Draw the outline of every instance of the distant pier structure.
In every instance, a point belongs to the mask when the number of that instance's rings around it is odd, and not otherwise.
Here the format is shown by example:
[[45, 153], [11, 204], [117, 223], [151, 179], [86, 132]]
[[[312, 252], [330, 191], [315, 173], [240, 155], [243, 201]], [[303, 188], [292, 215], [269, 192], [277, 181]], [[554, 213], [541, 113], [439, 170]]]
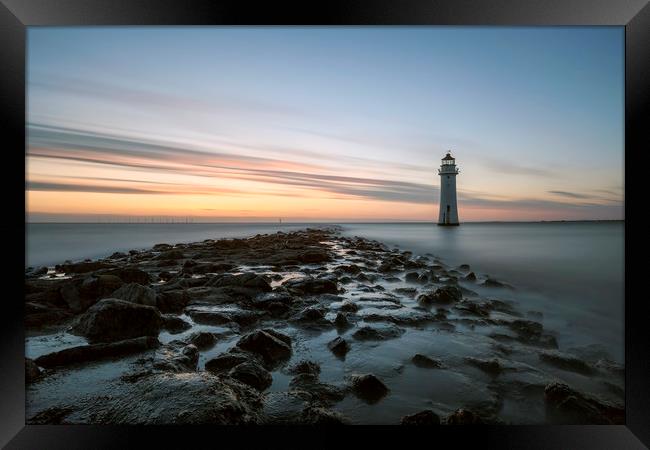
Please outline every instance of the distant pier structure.
[[442, 163], [438, 172], [441, 178], [440, 189], [440, 205], [438, 225], [443, 226], [459, 226], [457, 203], [456, 186], [456, 177], [459, 171], [455, 163], [455, 159], [451, 155], [450, 150], [443, 159], [442, 157]]

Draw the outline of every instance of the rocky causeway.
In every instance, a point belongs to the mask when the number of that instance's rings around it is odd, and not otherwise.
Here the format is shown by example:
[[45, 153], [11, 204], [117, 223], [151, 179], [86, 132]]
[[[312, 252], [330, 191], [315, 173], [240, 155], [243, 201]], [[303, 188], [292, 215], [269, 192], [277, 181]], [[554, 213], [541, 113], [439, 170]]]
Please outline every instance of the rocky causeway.
[[419, 255], [360, 237], [344, 237], [335, 226], [233, 239], [213, 239], [192, 243], [159, 243], [151, 249], [117, 253], [103, 259], [61, 263], [53, 267], [27, 268], [25, 276], [25, 293], [27, 424], [388, 424], [421, 425], [492, 424], [622, 424], [624, 420], [624, 369], [597, 345], [561, 349], [553, 329], [545, 327], [543, 314], [503, 297], [503, 292], [517, 293], [517, 286], [472, 270], [471, 261], [453, 268], [432, 254]]

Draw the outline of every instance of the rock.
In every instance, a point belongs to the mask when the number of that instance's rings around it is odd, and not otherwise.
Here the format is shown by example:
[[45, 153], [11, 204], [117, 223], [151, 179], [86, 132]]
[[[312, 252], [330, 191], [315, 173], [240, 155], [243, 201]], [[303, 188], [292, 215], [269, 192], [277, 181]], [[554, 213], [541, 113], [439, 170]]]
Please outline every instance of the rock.
[[417, 282], [419, 279], [420, 278], [420, 274], [417, 272], [410, 272], [405, 275], [405, 281], [410, 282]]
[[147, 336], [107, 343], [93, 344], [68, 348], [36, 358], [35, 363], [42, 367], [49, 368], [89, 362], [109, 358], [120, 357], [130, 354], [142, 352], [151, 349], [156, 348], [159, 344], [157, 337]]
[[121, 279], [112, 275], [100, 275], [96, 276], [89, 276], [85, 278], [76, 278], [65, 284], [60, 289], [60, 293], [62, 298], [69, 308], [75, 313], [79, 313], [83, 312], [96, 303], [98, 299], [107, 297], [114, 291], [120, 287], [123, 283]]
[[348, 424], [348, 420], [344, 416], [337, 412], [318, 406], [309, 406], [303, 410], [300, 420], [300, 423], [306, 425], [344, 425]]
[[546, 386], [544, 391], [546, 404], [550, 408], [550, 412], [554, 414], [553, 421], [565, 424], [625, 424], [625, 412], [622, 406], [611, 404], [588, 395], [583, 394], [571, 388], [566, 384], [558, 382], [554, 382]]
[[338, 267], [339, 270], [345, 273], [353, 274], [355, 275], [360, 273], [361, 269], [358, 265], [354, 264], [350, 264], [348, 265], [342, 265]]
[[327, 345], [330, 351], [339, 357], [343, 357], [347, 354], [350, 349], [350, 345], [348, 344], [346, 340], [339, 336], [330, 341]]
[[126, 258], [127, 256], [125, 253], [121, 252], [115, 252], [108, 258], [116, 260], [119, 259]]
[[356, 396], [371, 404], [375, 403], [388, 394], [389, 390], [384, 383], [375, 376], [371, 374], [366, 374], [362, 375], [353, 375], [351, 378], [352, 389]]
[[320, 373], [320, 365], [315, 362], [306, 360], [302, 360], [288, 369], [288, 373], [296, 375], [301, 374], [308, 374], [316, 376]]
[[338, 312], [334, 320], [334, 324], [338, 327], [340, 328], [344, 328], [352, 326], [347, 317], [346, 314], [342, 313], [343, 312]]
[[117, 277], [121, 280], [126, 283], [136, 283], [146, 285], [151, 282], [151, 275], [144, 271], [135, 267], [121, 267], [113, 269], [103, 272], [107, 275], [113, 275]]
[[346, 301], [341, 304], [340, 309], [341, 311], [348, 312], [357, 312], [359, 308], [358, 307], [355, 303], [348, 301]]
[[483, 359], [471, 357], [466, 357], [465, 360], [467, 363], [476, 367], [483, 371], [492, 375], [497, 375], [501, 373], [503, 369], [498, 359], [495, 358], [490, 360]]
[[302, 253], [298, 256], [298, 260], [302, 263], [308, 264], [315, 263], [320, 263], [330, 261], [331, 259], [328, 253], [324, 250], [316, 249], [312, 249], [314, 250], [309, 250]]
[[156, 305], [162, 313], [178, 313], [182, 312], [188, 303], [190, 298], [184, 290], [169, 290], [158, 293], [156, 297]]
[[440, 425], [440, 417], [431, 410], [425, 410], [420, 412], [402, 417], [401, 421], [401, 425]]
[[171, 273], [167, 271], [161, 271], [158, 275], [158, 280], [166, 282], [174, 278], [174, 275]]
[[103, 269], [112, 268], [116, 266], [106, 263], [99, 261], [92, 261], [90, 262], [72, 263], [57, 265], [55, 266], [55, 270], [59, 272], [75, 274], [82, 273], [94, 272]]
[[32, 383], [36, 381], [41, 377], [43, 372], [33, 360], [29, 358], [25, 358], [25, 383]]
[[291, 381], [289, 385], [292, 391], [296, 391], [305, 393], [311, 403], [326, 404], [330, 404], [338, 402], [344, 399], [345, 395], [345, 390], [330, 384], [319, 382], [317, 374], [303, 373], [295, 376]]
[[254, 273], [242, 273], [244, 274], [232, 275], [228, 274], [220, 275], [211, 279], [210, 281], [206, 283], [206, 286], [219, 287], [239, 287], [249, 289], [258, 292], [269, 292], [273, 290], [266, 277], [261, 276]]
[[337, 283], [330, 279], [319, 279], [308, 276], [300, 278], [296, 278], [285, 281], [282, 285], [291, 293], [298, 295], [310, 295], [331, 293], [334, 294], [338, 293]]
[[29, 302], [25, 304], [25, 326], [31, 328], [36, 328], [45, 326], [58, 324], [72, 317], [72, 313], [65, 309], [55, 307], [48, 304], [44, 304]]
[[447, 425], [471, 425], [484, 424], [483, 420], [478, 415], [471, 411], [462, 408], [455, 411], [446, 417], [446, 421], [445, 421]]
[[158, 336], [162, 323], [162, 319], [158, 310], [152, 306], [141, 305], [118, 299], [109, 298], [102, 300], [90, 308], [82, 315], [78, 319], [72, 329], [74, 333], [85, 337], [91, 342], [110, 342], [142, 336]]
[[122, 286], [112, 293], [111, 297], [128, 301], [134, 303], [150, 306], [157, 306], [156, 295], [155, 291], [148, 287], [135, 283], [130, 283]]
[[67, 407], [52, 407], [41, 411], [32, 417], [27, 420], [27, 424], [34, 425], [42, 425], [67, 424], [66, 417], [71, 414], [75, 410], [71, 407], [65, 406]]
[[259, 364], [249, 360], [233, 367], [229, 372], [229, 376], [260, 391], [262, 391], [271, 386], [273, 380], [271, 374]]
[[470, 272], [463, 278], [467, 281], [474, 282], [478, 279], [477, 278], [474, 272]]
[[254, 356], [241, 352], [226, 352], [228, 353], [223, 353], [205, 363], [205, 369], [213, 373], [217, 374], [225, 372], [238, 365], [250, 360]]
[[296, 314], [289, 320], [296, 322], [319, 322], [324, 320], [325, 315], [325, 311], [322, 307], [318, 306], [311, 306], [304, 309]]
[[258, 313], [252, 311], [240, 310], [216, 311], [193, 310], [189, 310], [188, 314], [194, 322], [201, 324], [218, 325], [223, 325], [233, 323], [243, 326], [248, 326], [257, 323], [260, 317]]
[[544, 362], [564, 370], [570, 371], [586, 375], [591, 375], [596, 372], [594, 368], [586, 362], [571, 355], [564, 354], [559, 352], [554, 352], [544, 351], [539, 354], [539, 359]]
[[380, 328], [374, 328], [369, 326], [365, 326], [360, 328], [352, 335], [354, 339], [361, 340], [386, 340], [396, 338], [400, 336], [404, 333], [404, 330], [400, 328], [395, 326]]
[[261, 400], [258, 391], [233, 379], [218, 377], [206, 372], [180, 373], [160, 372], [142, 378], [119, 391], [96, 406], [97, 410], [91, 410], [93, 423], [100, 424], [158, 425], [179, 424], [233, 425], [263, 423], [260, 412]]
[[183, 372], [191, 372], [196, 371], [198, 363], [199, 355], [197, 347], [192, 344], [186, 344], [181, 341], [173, 341], [168, 344], [160, 348], [156, 353], [153, 364], [153, 368], [164, 371], [180, 373]]
[[236, 345], [242, 349], [260, 355], [267, 366], [272, 367], [290, 358], [291, 354], [291, 341], [290, 337], [271, 329], [264, 329], [252, 332], [246, 335], [239, 340]]
[[161, 260], [165, 261], [170, 260], [175, 260], [182, 259], [186, 256], [184, 254], [181, 250], [175, 249], [171, 249], [173, 250], [169, 250], [161, 252], [155, 259], [157, 260]]
[[456, 302], [462, 300], [462, 293], [460, 289], [456, 286], [445, 286], [437, 289], [432, 293], [424, 294], [418, 297], [418, 301], [428, 304], [429, 303], [442, 303], [447, 304]]
[[411, 361], [418, 367], [423, 368], [442, 368], [443, 366], [440, 361], [421, 354], [417, 354], [412, 357]]
[[181, 318], [177, 316], [169, 314], [162, 314], [162, 328], [168, 331], [172, 334], [180, 333], [191, 328], [192, 325]]
[[200, 350], [206, 350], [212, 347], [216, 344], [217, 340], [216, 336], [212, 333], [203, 331], [199, 331], [194, 333], [188, 338], [189, 342], [196, 346]]
[[458, 270], [460, 271], [467, 272], [470, 270], [470, 266], [467, 264], [462, 264], [458, 266]]
[[484, 282], [482, 285], [486, 287], [499, 288], [505, 288], [512, 289], [512, 287], [511, 286], [496, 280], [488, 277]]
[[169, 250], [173, 248], [173, 246], [169, 244], [165, 243], [158, 243], [153, 246], [152, 249], [154, 251], [160, 252]]

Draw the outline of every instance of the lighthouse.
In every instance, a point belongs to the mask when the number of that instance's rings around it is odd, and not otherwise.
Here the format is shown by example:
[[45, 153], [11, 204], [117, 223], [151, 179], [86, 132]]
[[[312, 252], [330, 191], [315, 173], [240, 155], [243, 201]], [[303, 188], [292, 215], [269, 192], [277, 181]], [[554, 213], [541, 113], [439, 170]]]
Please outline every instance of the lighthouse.
[[445, 226], [459, 226], [457, 205], [456, 184], [456, 177], [459, 171], [455, 164], [455, 160], [451, 155], [449, 151], [443, 159], [438, 172], [441, 178], [440, 187], [440, 205], [438, 225]]

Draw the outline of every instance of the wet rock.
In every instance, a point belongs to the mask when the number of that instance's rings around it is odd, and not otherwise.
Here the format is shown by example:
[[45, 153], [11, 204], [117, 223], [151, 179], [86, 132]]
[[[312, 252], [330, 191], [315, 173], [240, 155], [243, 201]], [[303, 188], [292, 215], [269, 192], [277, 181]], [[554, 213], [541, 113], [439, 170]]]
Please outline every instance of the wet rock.
[[352, 326], [347, 317], [345, 313], [339, 312], [336, 316], [334, 320], [334, 323], [337, 327], [342, 328], [346, 328]]
[[142, 336], [158, 336], [162, 323], [162, 319], [158, 310], [152, 306], [141, 305], [118, 299], [109, 298], [102, 300], [90, 308], [82, 315], [78, 319], [72, 328], [72, 332], [85, 337], [91, 342], [110, 342]]
[[360, 328], [352, 335], [354, 339], [361, 340], [385, 340], [397, 338], [403, 334], [404, 330], [400, 328], [395, 326], [380, 328], [376, 328], [368, 326], [365, 326]]
[[97, 271], [101, 269], [106, 269], [116, 267], [112, 264], [99, 261], [91, 261], [89, 262], [85, 262], [64, 264], [56, 265], [55, 270], [59, 272], [74, 274], [93, 272]]
[[271, 329], [264, 329], [252, 332], [246, 335], [239, 340], [236, 345], [242, 349], [260, 355], [267, 366], [272, 367], [290, 358], [291, 354], [291, 338], [283, 334]]
[[309, 250], [302, 253], [298, 256], [298, 260], [302, 263], [309, 264], [314, 263], [318, 263], [330, 261], [331, 259], [329, 255], [326, 251], [319, 249], [312, 249], [314, 250]]
[[320, 373], [321, 369], [319, 364], [315, 362], [307, 360], [302, 360], [292, 366], [288, 369], [288, 373], [296, 375], [301, 374], [308, 374], [316, 376]]
[[445, 423], [448, 425], [471, 425], [484, 424], [484, 422], [480, 416], [472, 411], [461, 408], [455, 411], [446, 417]]
[[440, 303], [447, 304], [456, 302], [462, 300], [462, 293], [460, 289], [456, 286], [444, 286], [431, 293], [424, 294], [418, 297], [418, 301], [426, 304], [433, 303]]
[[467, 264], [462, 264], [458, 266], [458, 270], [460, 271], [467, 272], [470, 270], [470, 266]]
[[45, 326], [58, 324], [65, 321], [73, 316], [69, 310], [56, 307], [49, 304], [43, 304], [31, 302], [25, 303], [25, 325], [30, 328], [39, 328]]
[[188, 341], [194, 345], [200, 350], [206, 350], [211, 348], [217, 343], [217, 338], [214, 333], [202, 331], [193, 333], [190, 337], [189, 335]]
[[206, 372], [182, 373], [159, 372], [143, 378], [128, 386], [122, 391], [98, 404], [97, 411], [92, 411], [94, 419], [92, 423], [103, 424], [139, 424], [143, 425], [164, 424], [201, 424], [220, 425], [257, 424], [263, 422], [260, 412], [261, 400], [258, 391], [233, 379], [218, 377]]
[[110, 259], [117, 260], [122, 259], [127, 257], [127, 255], [125, 253], [121, 252], [115, 252], [108, 258]]
[[382, 381], [372, 374], [366, 374], [362, 375], [353, 375], [351, 378], [351, 383], [352, 389], [356, 396], [371, 404], [376, 403], [389, 393], [389, 389]]
[[401, 421], [401, 425], [440, 425], [440, 417], [431, 410], [425, 410], [420, 412], [402, 417]]
[[321, 404], [331, 404], [342, 400], [345, 396], [345, 390], [330, 384], [319, 382], [317, 374], [307, 373], [302, 373], [295, 376], [291, 381], [289, 385], [290, 389], [294, 391], [300, 391], [306, 393], [310, 402]]
[[544, 362], [564, 370], [570, 371], [586, 375], [590, 375], [595, 373], [595, 369], [586, 362], [574, 356], [558, 352], [543, 351], [539, 355], [539, 359]]
[[512, 289], [512, 286], [511, 286], [507, 284], [488, 277], [484, 282], [482, 285], [486, 287], [497, 288], [503, 288]]
[[88, 308], [96, 303], [98, 299], [107, 297], [114, 291], [120, 287], [123, 283], [121, 279], [112, 275], [99, 275], [97, 276], [89, 276], [85, 278], [77, 278], [72, 280], [61, 287], [60, 292], [62, 298], [69, 308], [75, 313], [79, 313], [87, 310]]
[[255, 363], [251, 359], [233, 367], [228, 373], [229, 376], [260, 391], [262, 391], [271, 386], [273, 380], [271, 374], [259, 364]]
[[351, 264], [347, 265], [342, 265], [338, 267], [338, 270], [342, 271], [343, 273], [347, 273], [355, 275], [361, 273], [361, 269], [358, 265], [354, 264]]
[[398, 325], [417, 326], [437, 320], [434, 315], [426, 311], [421, 311], [409, 308], [399, 308], [397, 309], [391, 309], [384, 311], [364, 314], [360, 315], [362, 319], [367, 322], [389, 322]]
[[184, 290], [166, 290], [168, 291], [159, 292], [156, 296], [156, 307], [163, 313], [178, 313], [182, 312], [189, 302], [190, 298]]
[[600, 359], [595, 363], [595, 367], [599, 369], [614, 375], [621, 377], [621, 378], [625, 376], [625, 367], [613, 361], [606, 359]]
[[180, 333], [191, 328], [192, 325], [181, 318], [177, 316], [169, 314], [162, 314], [162, 328], [168, 331], [172, 334]]
[[128, 301], [134, 303], [151, 306], [157, 306], [156, 295], [155, 291], [148, 287], [135, 283], [130, 283], [121, 286], [111, 294], [111, 297]]
[[205, 284], [206, 286], [219, 287], [238, 287], [248, 289], [257, 292], [269, 292], [273, 290], [267, 278], [253, 273], [245, 273], [236, 275], [224, 274], [213, 278]]
[[348, 301], [346, 301], [341, 304], [340, 309], [341, 311], [348, 312], [357, 312], [359, 308], [358, 307], [355, 303]]
[[471, 282], [475, 282], [477, 279], [477, 278], [474, 272], [470, 272], [463, 278], [467, 281]]
[[314, 323], [324, 323], [325, 319], [325, 311], [323, 307], [317, 306], [311, 306], [302, 310], [289, 319], [293, 322]]
[[154, 258], [157, 260], [168, 261], [172, 261], [181, 259], [186, 258], [184, 254], [181, 250], [177, 249], [170, 249], [172, 250], [167, 250], [162, 252], [157, 256]]
[[430, 357], [421, 354], [417, 354], [412, 357], [411, 361], [418, 367], [423, 368], [442, 368], [443, 364], [439, 360], [430, 358]]
[[254, 356], [243, 352], [228, 352], [220, 354], [216, 357], [209, 360], [205, 363], [205, 369], [213, 373], [217, 374], [225, 372], [242, 363], [249, 361]]
[[329, 293], [334, 294], [338, 293], [337, 283], [330, 279], [324, 279], [314, 278], [310, 276], [306, 276], [308, 277], [296, 278], [285, 281], [282, 286], [283, 286], [291, 293], [298, 295], [307, 295], [324, 294]]
[[465, 357], [465, 362], [471, 365], [476, 367], [485, 372], [492, 375], [497, 375], [502, 372], [503, 368], [499, 360], [495, 358], [490, 360], [472, 357]]
[[35, 362], [38, 366], [49, 368], [89, 362], [109, 358], [119, 357], [152, 349], [157, 347], [159, 344], [158, 338], [151, 336], [144, 336], [110, 343], [94, 344], [74, 347], [41, 356], [36, 358]]
[[191, 372], [196, 371], [198, 363], [199, 353], [197, 347], [192, 344], [187, 344], [181, 341], [173, 341], [168, 344], [161, 347], [156, 353], [153, 364], [153, 368], [164, 371], [180, 373], [183, 372]]
[[171, 273], [167, 271], [161, 271], [158, 275], [158, 279], [165, 282], [170, 280], [174, 278], [174, 275]]
[[420, 274], [417, 272], [410, 272], [405, 275], [405, 281], [410, 282], [417, 282], [420, 278]]
[[347, 419], [341, 414], [335, 411], [330, 410], [320, 406], [310, 406], [304, 409], [300, 418], [300, 423], [306, 425], [345, 425], [349, 423]]
[[41, 378], [43, 372], [33, 360], [29, 358], [25, 358], [25, 383], [32, 383], [36, 381]]
[[121, 267], [109, 270], [103, 273], [107, 275], [114, 275], [126, 283], [136, 283], [146, 285], [151, 282], [151, 276], [146, 272], [136, 267]]
[[295, 301], [292, 295], [285, 291], [276, 290], [272, 292], [267, 292], [259, 294], [253, 299], [251, 303], [255, 307], [268, 310], [270, 309], [277, 308], [277, 305], [280, 304], [287, 309]]
[[551, 414], [551, 419], [555, 422], [573, 424], [623, 424], [625, 420], [625, 412], [622, 406], [612, 404], [588, 395], [579, 392], [560, 382], [554, 382], [546, 386], [544, 393], [546, 403]]
[[418, 291], [416, 288], [397, 288], [392, 291], [396, 293], [396, 294], [403, 295], [413, 298], [416, 295]]
[[346, 340], [339, 336], [330, 341], [327, 345], [330, 351], [339, 357], [343, 357], [347, 354], [350, 349], [350, 346]]
[[475, 316], [482, 317], [490, 317], [490, 308], [488, 304], [483, 303], [479, 303], [467, 301], [463, 301], [456, 304], [454, 308], [463, 313]]
[[160, 252], [170, 250], [174, 247], [172, 245], [165, 243], [157, 243], [159, 244], [155, 244], [152, 248], [153, 252], [154, 251]]

